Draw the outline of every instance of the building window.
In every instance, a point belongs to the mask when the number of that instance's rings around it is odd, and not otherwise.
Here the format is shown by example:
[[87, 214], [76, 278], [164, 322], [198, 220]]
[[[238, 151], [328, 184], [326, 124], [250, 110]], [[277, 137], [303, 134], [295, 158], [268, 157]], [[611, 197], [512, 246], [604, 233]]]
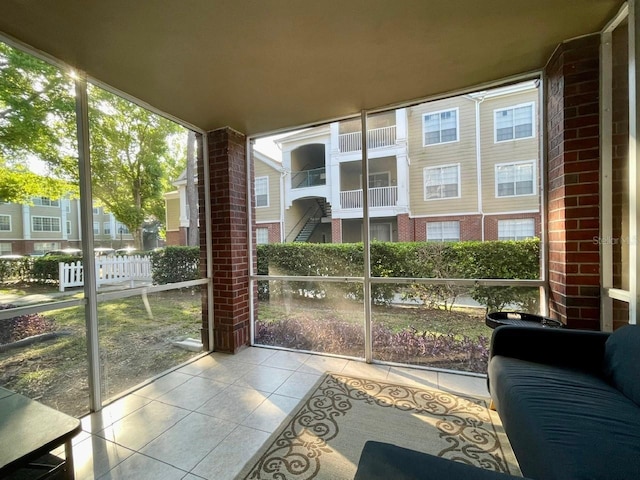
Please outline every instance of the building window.
[[256, 231], [256, 240], [257, 244], [268, 244], [269, 242], [269, 229], [267, 228], [257, 228]]
[[431, 145], [454, 142], [458, 141], [458, 109], [429, 113], [423, 115], [423, 146]]
[[257, 177], [255, 180], [255, 189], [256, 203], [256, 207], [269, 207], [269, 178], [266, 176], [262, 177]]
[[444, 221], [442, 222], [428, 222], [427, 224], [426, 241], [438, 241], [442, 242], [451, 241], [460, 241], [460, 221]]
[[535, 186], [535, 161], [522, 162], [505, 164], [497, 164], [495, 168], [496, 170], [496, 197], [502, 197], [529, 195], [534, 194]]
[[534, 103], [528, 103], [494, 111], [495, 127], [495, 143], [525, 138], [532, 138], [534, 135]]
[[103, 225], [103, 231], [104, 235], [110, 235], [111, 233], [111, 226], [110, 222], [104, 222]]
[[43, 254], [48, 251], [55, 250], [60, 250], [61, 246], [60, 247], [60, 242], [34, 242], [34, 249], [33, 254]]
[[392, 225], [389, 223], [377, 223], [373, 224], [370, 224], [370, 238], [371, 240], [388, 242], [392, 241]]
[[71, 235], [72, 229], [72, 225], [70, 221], [66, 221], [66, 233], [67, 235]]
[[99, 215], [100, 213], [100, 207], [93, 207], [93, 214], [95, 215]]
[[60, 201], [58, 200], [53, 200], [47, 197], [33, 197], [32, 201], [34, 205], [39, 206], [44, 206], [59, 207], [60, 205]]
[[61, 232], [60, 218], [56, 217], [51, 217], [33, 216], [32, 219], [32, 231], [37, 232]]
[[12, 244], [8, 242], [1, 242], [0, 245], [0, 255], [8, 255], [12, 253]]
[[11, 230], [11, 216], [9, 215], [0, 215], [0, 231], [6, 232], [10, 232]]
[[99, 235], [100, 233], [100, 222], [93, 222], [93, 231], [94, 235]]
[[460, 174], [459, 165], [450, 165], [448, 166], [424, 168], [424, 199], [429, 200], [449, 198], [456, 198], [460, 196], [460, 190], [459, 186], [460, 180]]
[[498, 240], [522, 240], [535, 237], [535, 226], [533, 217], [526, 219], [521, 219], [499, 220], [498, 223]]
[[116, 232], [119, 234], [129, 234], [130, 232], [127, 226], [119, 222], [118, 222], [116, 226]]

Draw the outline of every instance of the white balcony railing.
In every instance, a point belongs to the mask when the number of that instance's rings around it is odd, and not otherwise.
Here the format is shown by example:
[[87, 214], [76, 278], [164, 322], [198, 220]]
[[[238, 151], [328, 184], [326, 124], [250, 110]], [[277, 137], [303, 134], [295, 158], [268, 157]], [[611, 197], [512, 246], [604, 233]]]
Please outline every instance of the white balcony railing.
[[[368, 130], [368, 148], [373, 149], [385, 147], [394, 145], [396, 142], [396, 125], [384, 127]], [[354, 133], [339, 134], [339, 149], [341, 153], [360, 151], [362, 148], [362, 141], [361, 132], [352, 132]]]
[[[377, 187], [369, 189], [369, 207], [387, 207], [396, 205], [398, 196], [396, 186], [389, 186], [385, 187]], [[345, 191], [340, 192], [340, 196], [341, 208], [346, 209], [361, 209], [363, 205], [363, 192], [362, 188], [357, 190]]]

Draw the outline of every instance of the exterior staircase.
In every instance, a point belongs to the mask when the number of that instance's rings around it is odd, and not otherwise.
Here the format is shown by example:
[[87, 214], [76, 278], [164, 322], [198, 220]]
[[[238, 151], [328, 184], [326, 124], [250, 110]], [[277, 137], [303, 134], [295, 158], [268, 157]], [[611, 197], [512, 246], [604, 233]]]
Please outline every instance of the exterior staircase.
[[307, 242], [317, 227], [321, 222], [322, 218], [331, 216], [331, 205], [323, 198], [317, 199], [318, 207], [314, 213], [308, 219], [294, 240], [296, 242]]

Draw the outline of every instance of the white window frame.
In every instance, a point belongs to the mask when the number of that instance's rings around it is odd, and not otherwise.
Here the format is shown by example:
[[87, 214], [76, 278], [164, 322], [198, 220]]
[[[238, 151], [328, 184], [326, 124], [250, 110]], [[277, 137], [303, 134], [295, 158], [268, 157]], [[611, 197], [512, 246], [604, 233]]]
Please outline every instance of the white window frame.
[[46, 241], [42, 242], [34, 242], [33, 249], [33, 253], [44, 253], [51, 250], [60, 250], [61, 246], [60, 242], [49, 242]]
[[[31, 216], [31, 228], [32, 232], [49, 233], [61, 233], [61, 217], [45, 216], [41, 216]], [[57, 220], [58, 226], [57, 230], [53, 229], [45, 230], [46, 229], [36, 230], [35, 227], [35, 219], [44, 219]]]
[[100, 207], [93, 207], [92, 210], [94, 215], [100, 215]]
[[[255, 194], [256, 204], [256, 208], [266, 208], [270, 206], [269, 183], [269, 176], [262, 176], [260, 177], [256, 177], [254, 183]], [[258, 205], [258, 182], [262, 181], [266, 182], [266, 205]]]
[[[391, 172], [389, 171], [379, 171], [375, 172], [370, 172], [369, 175], [369, 188], [384, 188], [389, 186], [393, 186], [391, 184]], [[387, 181], [387, 185], [383, 187], [372, 187], [371, 184], [371, 178], [373, 177], [380, 176], [384, 176], [382, 175], [386, 175]], [[363, 189], [362, 174], [359, 175], [360, 185], [360, 189]]]
[[127, 226], [121, 223], [122, 222], [117, 222], [116, 225], [116, 232], [119, 236], [121, 227], [123, 229], [122, 234], [123, 235], [129, 235], [131, 234]]
[[[460, 220], [455, 220], [453, 221], [442, 221], [426, 222], [425, 235], [427, 241], [438, 242], [449, 242], [460, 241]], [[444, 229], [445, 225], [450, 226], [454, 224], [456, 224], [457, 230], [457, 236], [455, 239], [451, 238], [444, 238]], [[430, 225], [432, 228], [439, 227], [440, 232], [438, 238], [430, 237], [429, 233], [429, 229]]]
[[66, 226], [66, 231], [67, 235], [71, 235], [72, 231], [72, 225], [71, 221], [67, 221], [65, 222]]
[[0, 242], [0, 255], [7, 255], [12, 254], [12, 243], [10, 242]]
[[[493, 110], [493, 119], [494, 123], [493, 127], [494, 133], [494, 143], [498, 144], [499, 143], [511, 142], [521, 140], [535, 138], [536, 136], [536, 113], [535, 102], [527, 102]], [[512, 124], [513, 138], [502, 140], [498, 140], [497, 116], [499, 112], [510, 110], [514, 111], [519, 108], [527, 107], [531, 106], [531, 135], [526, 137], [515, 137], [515, 123]], [[511, 116], [515, 118], [515, 115]]]
[[59, 208], [60, 206], [60, 200], [52, 200], [51, 198], [44, 196], [36, 196], [31, 198], [34, 205], [38, 206]]
[[[495, 191], [495, 198], [504, 198], [523, 197], [536, 195], [537, 189], [537, 167], [536, 169], [537, 161], [535, 160], [526, 160], [524, 161], [509, 162], [499, 163], [495, 164], [494, 169]], [[532, 175], [532, 192], [530, 193], [520, 194], [516, 193], [516, 190], [514, 186], [514, 195], [499, 195], [499, 191], [498, 170], [499, 167], [512, 166], [522, 165], [524, 164], [531, 164], [533, 168]]]
[[[257, 227], [256, 230], [256, 243], [257, 245], [268, 244], [269, 242], [269, 228], [267, 227]], [[266, 239], [262, 237], [266, 234]]]
[[[423, 147], [428, 147], [437, 145], [441, 145], [459, 142], [460, 140], [460, 127], [459, 123], [460, 121], [459, 108], [457, 107], [452, 108], [429, 112], [422, 114], [421, 121], [422, 141]], [[456, 116], [456, 136], [455, 140], [441, 141], [427, 144], [425, 140], [425, 136], [426, 132], [425, 127], [425, 117], [433, 115], [440, 115], [447, 112], [455, 112]], [[442, 128], [439, 129], [441, 140], [442, 134]]]
[[[498, 240], [505, 241], [511, 240], [514, 241], [522, 240], [531, 238], [535, 238], [535, 218], [522, 218], [520, 219], [508, 219], [498, 220]], [[532, 235], [520, 236], [515, 234], [506, 236], [507, 235], [500, 235], [501, 226], [517, 233], [518, 227], [525, 224], [525, 222], [531, 226]]]
[[2, 219], [7, 218], [8, 220], [8, 229], [4, 229], [0, 228], [0, 232], [12, 232], [12, 220], [11, 215], [0, 214], [0, 218]]
[[111, 235], [111, 222], [107, 221], [106, 221], [104, 222], [103, 223], [103, 234], [106, 235]]
[[[424, 201], [433, 201], [446, 200], [457, 199], [461, 198], [461, 174], [460, 163], [454, 164], [442, 165], [431, 167], [425, 167], [423, 170], [423, 197]], [[454, 167], [457, 169], [457, 196], [450, 196], [434, 198], [427, 198], [427, 172], [431, 170], [441, 170], [447, 168], [451, 168]]]
[[93, 224], [93, 234], [96, 235], [100, 235], [101, 233], [101, 225], [99, 221], [94, 221]]

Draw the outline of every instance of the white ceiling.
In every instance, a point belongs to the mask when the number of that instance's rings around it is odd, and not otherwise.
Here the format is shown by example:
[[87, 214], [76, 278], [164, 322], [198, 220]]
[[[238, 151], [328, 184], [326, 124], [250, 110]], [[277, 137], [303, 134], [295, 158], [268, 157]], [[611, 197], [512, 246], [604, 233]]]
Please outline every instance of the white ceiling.
[[542, 68], [558, 44], [564, 40], [599, 31], [622, 5], [619, 0], [183, 0], [1, 0], [0, 5], [0, 31], [88, 73], [87, 74], [180, 119], [205, 130], [228, 126], [247, 134], [257, 134], [346, 116], [360, 111], [439, 94]]

